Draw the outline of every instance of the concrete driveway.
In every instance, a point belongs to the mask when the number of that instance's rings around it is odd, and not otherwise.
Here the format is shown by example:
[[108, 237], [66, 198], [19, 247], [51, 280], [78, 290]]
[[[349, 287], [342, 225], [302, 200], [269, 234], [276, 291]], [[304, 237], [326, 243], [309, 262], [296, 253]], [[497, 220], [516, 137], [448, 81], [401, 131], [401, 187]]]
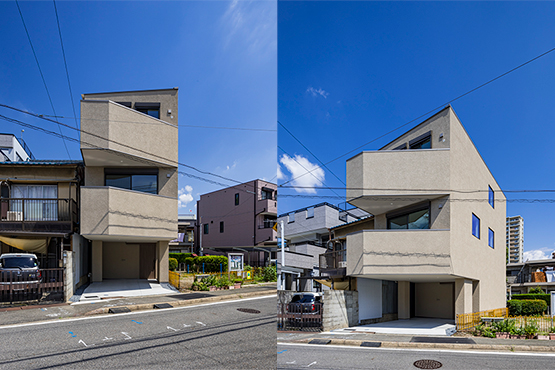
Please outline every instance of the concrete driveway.
[[89, 285], [84, 291], [78, 303], [85, 302], [90, 303], [90, 302], [109, 299], [125, 297], [125, 298], [134, 297], [174, 294], [179, 291], [167, 283], [160, 284], [155, 281], [151, 281], [142, 279], [123, 279], [119, 280], [105, 280], [101, 282], [95, 282]]
[[443, 336], [451, 336], [456, 330], [454, 320], [422, 318], [413, 318], [408, 320], [398, 320], [368, 325], [356, 326], [348, 328], [332, 330], [330, 333], [343, 334], [356, 332], [361, 333], [397, 334], [418, 335]]

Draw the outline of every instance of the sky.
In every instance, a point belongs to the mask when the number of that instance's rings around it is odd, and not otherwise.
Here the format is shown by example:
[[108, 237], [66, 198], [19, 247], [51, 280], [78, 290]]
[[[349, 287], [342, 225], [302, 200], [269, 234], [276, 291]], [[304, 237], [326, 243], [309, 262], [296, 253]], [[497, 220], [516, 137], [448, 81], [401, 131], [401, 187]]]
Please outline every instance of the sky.
[[[555, 2], [379, 2], [375, 1], [303, 2], [281, 1], [278, 5], [278, 131], [278, 184], [284, 184], [311, 168], [317, 171], [286, 184], [308, 187], [303, 189], [279, 188], [278, 210], [280, 214], [325, 201], [335, 204], [345, 201], [345, 190], [315, 190], [319, 186], [344, 187], [346, 160], [364, 150], [376, 150], [427, 118], [429, 114], [380, 139], [376, 139], [525, 62], [555, 47]], [[453, 108], [502, 190], [555, 189], [555, 123], [555, 51], [451, 103]], [[536, 259], [548, 257], [555, 248], [555, 203], [529, 203], [507, 202], [507, 216], [521, 215], [524, 219], [524, 258]], [[555, 193], [507, 193], [507, 199], [555, 199]], [[327, 168], [318, 168], [319, 160], [327, 164]]]
[[[56, 113], [62, 123], [78, 127], [79, 102], [83, 93], [155, 89], [179, 87], [179, 162], [244, 183], [258, 178], [276, 181], [277, 51], [277, 3], [269, 1], [219, 1], [215, 2], [173, 1], [163, 2], [127, 1], [57, 1], [56, 4], [71, 86], [72, 95], [68, 84], [53, 2], [20, 1], [19, 5]], [[44, 115], [54, 114], [15, 1], [0, 1], [0, 12], [4, 15], [0, 27], [2, 56], [0, 60], [0, 104]], [[0, 120], [0, 132], [21, 135], [37, 159], [65, 159], [82, 160], [79, 143], [66, 140], [67, 152], [63, 140], [35, 130]], [[179, 214], [196, 213], [195, 204], [201, 195], [236, 183], [180, 167], [180, 171], [221, 183], [215, 184], [179, 175]], [[59, 133], [57, 124], [0, 107], [1, 115]], [[77, 139], [77, 131], [62, 127], [63, 135]], [[240, 128], [249, 130], [218, 129], [213, 127]]]

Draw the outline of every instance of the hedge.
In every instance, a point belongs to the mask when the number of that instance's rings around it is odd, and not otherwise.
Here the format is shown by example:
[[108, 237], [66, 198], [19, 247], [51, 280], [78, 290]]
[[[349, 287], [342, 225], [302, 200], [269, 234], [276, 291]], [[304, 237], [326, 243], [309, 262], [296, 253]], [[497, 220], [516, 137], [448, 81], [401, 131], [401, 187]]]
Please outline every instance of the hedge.
[[507, 301], [507, 306], [509, 309], [509, 316], [524, 316], [541, 315], [547, 311], [547, 303], [543, 300], [518, 300], [515, 299]]
[[173, 258], [169, 258], [169, 269], [170, 271], [174, 271], [176, 270], [178, 266], [178, 262], [177, 259]]
[[180, 263], [185, 263], [185, 259], [189, 257], [193, 257], [191, 253], [169, 253], [169, 258], [173, 258], [177, 260], [179, 264]]
[[514, 294], [512, 295], [512, 299], [521, 300], [544, 300], [548, 306], [551, 304], [550, 299], [550, 294], [532, 294], [528, 293], [530, 294]]
[[[183, 263], [185, 264], [185, 271], [187, 271], [187, 266], [189, 266], [188, 270], [191, 272], [193, 271], [202, 272], [203, 270], [203, 263], [204, 265], [204, 272], [227, 272], [228, 266], [228, 258], [225, 256], [199, 256], [194, 258], [189, 256], [183, 259]], [[220, 268], [220, 263], [221, 265], [221, 271]]]

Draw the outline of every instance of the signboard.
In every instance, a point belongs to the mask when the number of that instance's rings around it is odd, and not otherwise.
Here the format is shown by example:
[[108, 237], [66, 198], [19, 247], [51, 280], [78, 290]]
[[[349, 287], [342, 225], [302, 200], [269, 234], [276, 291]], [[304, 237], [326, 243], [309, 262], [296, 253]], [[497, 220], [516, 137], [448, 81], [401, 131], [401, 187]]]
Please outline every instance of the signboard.
[[243, 254], [241, 253], [229, 253], [228, 256], [228, 271], [243, 271], [243, 265], [244, 267], [243, 260]]

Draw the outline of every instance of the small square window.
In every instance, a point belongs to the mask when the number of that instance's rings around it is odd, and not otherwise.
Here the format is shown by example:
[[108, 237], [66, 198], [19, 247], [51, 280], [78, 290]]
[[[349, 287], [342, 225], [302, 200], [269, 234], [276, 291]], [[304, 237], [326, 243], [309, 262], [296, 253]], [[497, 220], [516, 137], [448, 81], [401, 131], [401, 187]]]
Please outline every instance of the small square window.
[[492, 248], [494, 248], [494, 231], [490, 228], [488, 228], [488, 245]]
[[488, 197], [488, 202], [494, 209], [494, 193], [493, 189], [489, 186], [488, 185], [489, 190]]
[[239, 205], [239, 193], [236, 193], [235, 196], [235, 206]]
[[314, 217], [314, 207], [309, 207], [311, 208], [307, 208], [306, 213], [306, 218], [310, 218]]
[[293, 212], [294, 213], [290, 213], [288, 216], [288, 222], [290, 223], [295, 221], [295, 213]]
[[223, 233], [224, 231], [224, 221], [221, 221], [220, 224], [220, 233]]
[[480, 219], [474, 214], [472, 214], [472, 236], [473, 234], [476, 238], [480, 239]]
[[209, 224], [204, 224], [203, 227], [203, 232], [204, 234], [208, 234], [209, 232]]

